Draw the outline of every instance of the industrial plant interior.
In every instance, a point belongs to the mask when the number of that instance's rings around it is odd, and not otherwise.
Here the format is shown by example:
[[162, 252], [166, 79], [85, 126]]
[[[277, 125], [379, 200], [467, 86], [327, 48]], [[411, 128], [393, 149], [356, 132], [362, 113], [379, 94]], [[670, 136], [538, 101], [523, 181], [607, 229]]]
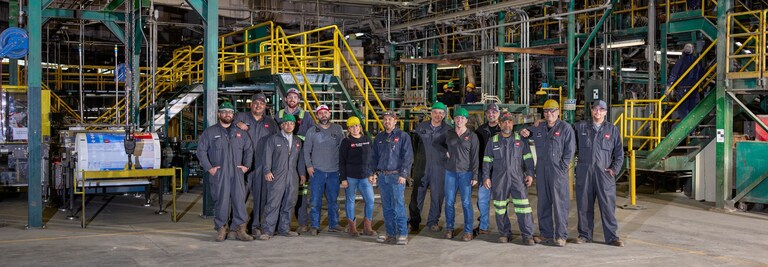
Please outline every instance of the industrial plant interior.
[[[185, 265], [328, 266], [345, 264], [407, 266], [599, 266], [768, 266], [768, 179], [768, 1], [762, 0], [111, 0], [0, 0], [0, 98], [0, 266]], [[594, 239], [579, 245], [581, 226], [577, 201], [578, 155], [567, 164], [567, 245], [523, 245], [518, 217], [511, 214], [511, 238], [508, 244], [497, 242], [499, 208], [490, 207], [490, 227], [461, 243], [459, 229], [467, 223], [458, 195], [454, 239], [425, 225], [433, 194], [420, 204], [421, 225], [410, 229], [406, 247], [383, 243], [375, 237], [333, 232], [328, 203], [321, 200], [319, 235], [299, 231], [298, 237], [275, 236], [243, 242], [231, 237], [215, 243], [213, 177], [198, 157], [204, 129], [218, 124], [223, 110], [250, 113], [257, 98], [267, 104], [265, 114], [280, 120], [291, 88], [299, 97], [299, 107], [307, 113], [293, 121], [318, 121], [322, 109], [330, 111], [330, 122], [346, 130], [352, 118], [359, 118], [362, 134], [378, 142], [377, 134], [388, 134], [385, 119], [396, 116], [395, 127], [413, 138], [413, 163], [404, 191], [405, 213], [417, 193], [416, 184], [430, 167], [429, 148], [418, 142], [417, 125], [429, 121], [438, 102], [446, 105], [445, 122], [451, 127], [463, 118], [471, 132], [488, 122], [487, 110], [498, 110], [514, 123], [514, 135], [546, 123], [547, 113], [554, 109], [570, 129], [581, 120], [592, 126], [594, 110], [606, 109], [605, 123], [618, 129], [622, 162], [605, 192], [615, 197], [615, 216], [623, 248], [613, 245], [603, 233], [607, 221], [600, 206], [594, 208]], [[533, 213], [533, 234], [539, 238], [541, 192], [536, 188], [547, 178], [536, 176], [527, 193]], [[380, 193], [383, 171], [375, 190], [372, 228], [381, 235], [388, 231]], [[363, 204], [356, 204], [357, 220], [348, 221], [343, 188], [336, 199], [342, 229], [362, 222]], [[549, 150], [540, 150], [533, 137], [521, 139], [530, 147], [538, 169]], [[482, 212], [477, 199], [483, 180], [470, 191], [475, 227]], [[255, 204], [249, 186], [244, 204], [250, 217]], [[510, 198], [508, 213], [519, 213], [518, 202]], [[446, 199], [446, 210], [436, 226], [445, 226], [449, 204]], [[292, 213], [291, 231], [302, 228]]]

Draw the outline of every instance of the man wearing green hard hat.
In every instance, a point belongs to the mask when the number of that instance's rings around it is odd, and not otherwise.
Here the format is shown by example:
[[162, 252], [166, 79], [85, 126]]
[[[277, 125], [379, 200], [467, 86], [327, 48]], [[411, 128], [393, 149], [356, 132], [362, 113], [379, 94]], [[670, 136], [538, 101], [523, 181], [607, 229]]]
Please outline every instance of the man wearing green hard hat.
[[232, 220], [229, 228], [234, 229], [237, 240], [248, 241], [254, 240], [246, 231], [246, 225], [248, 218], [246, 207], [246, 191], [244, 175], [251, 166], [253, 156], [252, 143], [248, 133], [232, 125], [234, 113], [234, 108], [230, 102], [224, 102], [219, 106], [218, 113], [219, 123], [205, 129], [200, 137], [196, 154], [201, 166], [211, 176], [210, 183], [211, 192], [214, 204], [214, 225], [217, 232], [216, 241], [221, 242], [227, 238], [228, 230], [227, 224], [229, 220], [231, 207]]
[[267, 201], [265, 206], [264, 217], [261, 227], [262, 231], [259, 240], [268, 240], [275, 234], [290, 237], [298, 236], [297, 232], [290, 231], [291, 216], [298, 197], [299, 184], [304, 182], [306, 175], [301, 153], [303, 146], [301, 139], [293, 133], [296, 123], [296, 118], [291, 114], [283, 114], [280, 125], [281, 131], [268, 137], [265, 143], [263, 169], [265, 184], [267, 188]]
[[446, 112], [446, 106], [441, 102], [436, 102], [432, 105], [431, 114], [431, 119], [420, 123], [415, 129], [415, 131], [424, 147], [424, 152], [418, 151], [424, 154], [426, 164], [423, 176], [419, 176], [419, 174], [414, 174], [414, 188], [409, 206], [410, 215], [409, 219], [409, 223], [413, 231], [418, 231], [421, 220], [421, 215], [427, 190], [430, 189], [430, 207], [426, 225], [428, 229], [438, 233], [441, 229], [438, 223], [440, 218], [444, 196], [444, 184], [446, 153], [447, 150], [439, 145], [439, 141], [445, 138], [445, 133], [452, 129], [444, 120]]
[[445, 84], [444, 83], [443, 90], [444, 90], [440, 98], [439, 97], [439, 102], [443, 103], [448, 107], [452, 107], [455, 105], [460, 103], [460, 99], [458, 94], [452, 90], [455, 88], [453, 82], [449, 82]]
[[478, 179], [479, 159], [479, 141], [477, 136], [474, 132], [467, 129], [466, 125], [468, 121], [469, 114], [467, 110], [463, 108], [458, 108], [454, 113], [454, 118], [455, 126], [453, 130], [447, 132], [439, 145], [447, 150], [447, 158], [446, 168], [444, 179], [446, 230], [444, 236], [447, 239], [452, 239], [454, 235], [454, 218], [455, 216], [454, 205], [457, 192], [461, 195], [461, 204], [463, 211], [464, 229], [461, 241], [471, 241], [473, 238], [473, 230], [474, 216], [471, 198], [472, 194], [472, 187], [477, 184]]

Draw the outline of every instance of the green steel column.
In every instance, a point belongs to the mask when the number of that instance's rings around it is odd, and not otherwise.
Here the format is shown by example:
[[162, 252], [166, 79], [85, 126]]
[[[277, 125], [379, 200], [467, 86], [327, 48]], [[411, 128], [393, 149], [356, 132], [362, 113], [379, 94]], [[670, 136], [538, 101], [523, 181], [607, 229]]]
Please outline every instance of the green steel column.
[[[575, 1], [571, 0], [568, 4], [568, 12], [570, 13], [567, 17], [567, 43], [568, 63], [567, 74], [568, 96], [571, 100], [575, 95], [575, 73], [574, 69], [576, 60], [575, 57], [575, 37], [576, 25], [575, 14], [572, 13], [575, 11]], [[574, 123], [574, 118], [575, 112], [572, 110], [564, 112], [564, 119], [570, 123]]]
[[[729, 198], [730, 193], [730, 184], [732, 180], [732, 145], [733, 117], [732, 102], [728, 97], [726, 91], [726, 75], [725, 68], [728, 63], [726, 57], [730, 48], [726, 46], [726, 17], [733, 4], [733, 0], [722, 0], [717, 2], [717, 69], [716, 98], [716, 127], [718, 136], [716, 142], [716, 153], [717, 157], [716, 164], [716, 208], [720, 209], [724, 208], [726, 198]], [[718, 135], [723, 135], [723, 139]]]
[[[505, 70], [505, 61], [503, 53], [499, 52], [497, 55], [497, 72], [497, 95], [502, 103], [504, 103], [505, 93], [505, 87], [504, 89], [505, 81], [505, 76], [504, 78]], [[497, 46], [506, 46], [505, 39], [505, 27], [498, 27], [498, 37]], [[498, 24], [503, 24], [505, 20], [506, 11], [501, 11], [498, 15]], [[483, 83], [488, 84], [485, 80]]]
[[[204, 58], [204, 72], [205, 116], [208, 127], [218, 123], [216, 114], [218, 102], [217, 100], [218, 96], [218, 74], [217, 70], [218, 64], [218, 30], [219, 26], [218, 15], [218, 0], [208, 0], [203, 17], [205, 21]], [[203, 205], [203, 216], [213, 216], [213, 203], [210, 190], [206, 190]], [[208, 179], [208, 174], [204, 176]], [[209, 185], [207, 180], [205, 184]]]
[[519, 82], [520, 78], [519, 75], [520, 71], [519, 62], [519, 54], [515, 53], [513, 55], [514, 64], [513, 62], [513, 94], [512, 98], [510, 102], [517, 104], [521, 103], [520, 102], [521, 95], [520, 94]]
[[43, 228], [42, 219], [42, 210], [43, 206], [42, 197], [42, 157], [41, 149], [42, 135], [41, 129], [42, 127], [41, 93], [42, 87], [42, 39], [41, 35], [42, 27], [42, 10], [41, 1], [29, 1], [28, 12], [27, 30], [29, 35], [29, 48], [27, 61], [28, 67], [27, 76], [28, 88], [27, 92], [28, 106], [28, 221], [27, 228]]
[[[9, 0], [9, 27], [18, 27], [19, 17], [19, 7], [18, 0]], [[9, 85], [18, 85], [18, 60], [14, 59], [9, 59]]]
[[396, 85], [396, 68], [394, 64], [394, 62], [396, 59], [396, 48], [394, 44], [390, 44], [391, 53], [390, 54], [390, 65], [389, 69], [390, 83], [390, 90], [391, 94], [390, 109], [394, 109], [395, 107], [395, 99], [394, 101], [396, 94], [395, 95]]

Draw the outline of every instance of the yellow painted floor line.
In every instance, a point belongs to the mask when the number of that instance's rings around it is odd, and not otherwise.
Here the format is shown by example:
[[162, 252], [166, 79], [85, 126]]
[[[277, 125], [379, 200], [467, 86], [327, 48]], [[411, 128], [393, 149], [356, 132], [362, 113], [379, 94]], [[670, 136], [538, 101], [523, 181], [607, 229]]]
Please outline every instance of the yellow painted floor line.
[[163, 233], [182, 232], [204, 230], [209, 230], [211, 229], [210, 225], [205, 227], [188, 228], [180, 229], [154, 230], [149, 231], [129, 232], [113, 233], [105, 234], [83, 235], [70, 236], [60, 237], [54, 237], [38, 238], [26, 239], [6, 240], [0, 241], [0, 244], [7, 244], [29, 242], [45, 241], [60, 240], [79, 239], [83, 238], [106, 237], [112, 236], [133, 235], [140, 235], [152, 233]]

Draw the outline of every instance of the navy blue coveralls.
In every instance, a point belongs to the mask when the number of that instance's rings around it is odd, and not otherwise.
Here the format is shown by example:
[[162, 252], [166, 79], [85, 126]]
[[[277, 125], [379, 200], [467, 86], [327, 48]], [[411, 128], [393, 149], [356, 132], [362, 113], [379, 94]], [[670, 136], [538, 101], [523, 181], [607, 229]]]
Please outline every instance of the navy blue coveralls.
[[578, 143], [578, 162], [576, 166], [576, 200], [578, 212], [578, 228], [579, 236], [589, 240], [593, 239], [595, 197], [600, 208], [603, 228], [606, 243], [610, 243], [618, 239], [617, 232], [618, 224], [615, 217], [616, 188], [615, 179], [607, 169], [613, 170], [614, 175], [618, 174], [622, 167], [624, 154], [621, 136], [617, 127], [605, 120], [597, 130], [592, 121], [582, 121], [575, 124]]
[[533, 238], [533, 222], [532, 209], [527, 195], [528, 191], [525, 181], [525, 176], [533, 176], [534, 168], [533, 159], [527, 139], [521, 139], [518, 134], [505, 138], [499, 134], [492, 137], [487, 144], [484, 151], [482, 173], [483, 181], [490, 179], [493, 203], [496, 211], [496, 223], [501, 237], [511, 237], [511, 226], [507, 211], [507, 207], [510, 200], [513, 204], [523, 240]]
[[529, 138], [534, 140], [537, 155], [536, 172], [537, 209], [540, 234], [546, 239], [556, 238], [566, 240], [568, 235], [567, 228], [570, 199], [568, 171], [571, 160], [574, 156], [576, 143], [572, 126], [559, 119], [551, 129], [546, 123], [542, 123], [537, 127], [528, 127], [531, 134]]

